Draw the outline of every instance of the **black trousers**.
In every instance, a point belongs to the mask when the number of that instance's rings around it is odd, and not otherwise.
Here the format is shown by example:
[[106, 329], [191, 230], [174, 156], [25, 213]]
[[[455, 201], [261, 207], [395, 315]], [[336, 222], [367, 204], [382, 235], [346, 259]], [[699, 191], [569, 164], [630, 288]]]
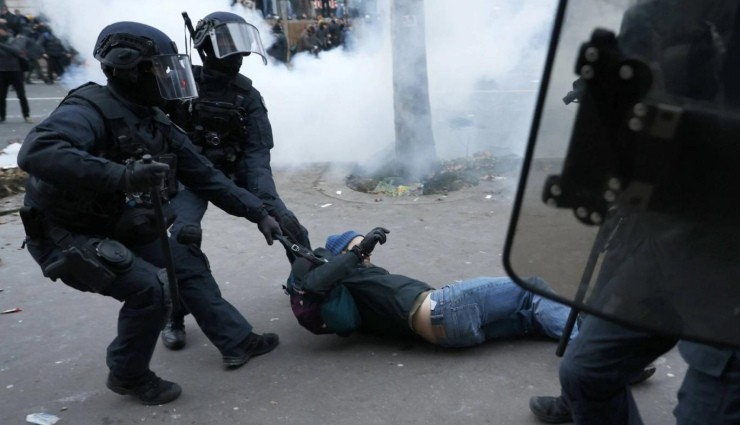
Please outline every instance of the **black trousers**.
[[9, 86], [13, 87], [20, 102], [21, 111], [24, 118], [30, 116], [30, 111], [28, 101], [25, 93], [24, 78], [23, 72], [19, 70], [20, 71], [0, 71], [0, 119], [5, 120], [6, 117], [7, 97]]
[[[577, 337], [570, 342], [560, 369], [560, 381], [564, 398], [571, 407], [575, 424], [639, 425], [643, 424], [629, 385], [630, 381], [654, 360], [674, 347], [679, 340], [627, 327], [592, 316], [585, 319]], [[710, 373], [688, 358], [689, 367], [678, 394], [679, 403], [674, 411], [678, 425], [697, 425], [702, 424], [727, 425], [740, 423], [740, 359], [737, 352], [728, 352], [726, 363]], [[695, 350], [713, 352], [713, 348], [697, 344]]]
[[[100, 295], [109, 296], [123, 303], [118, 314], [117, 335], [107, 348], [107, 364], [113, 374], [120, 379], [135, 379], [149, 372], [149, 363], [168, 312], [165, 302], [165, 288], [157, 275], [165, 265], [160, 243], [156, 241], [145, 245], [129, 247], [136, 256], [131, 270], [117, 276], [113, 283]], [[222, 298], [219, 288], [209, 269], [206, 258], [197, 248], [173, 243], [172, 247], [182, 302], [193, 315], [204, 333], [223, 355], [240, 345], [253, 328], [235, 307]], [[27, 241], [27, 247], [32, 256], [43, 269], [63, 256], [61, 249], [48, 239]], [[66, 285], [81, 291], [90, 291], [87, 284], [69, 275], [61, 278]]]

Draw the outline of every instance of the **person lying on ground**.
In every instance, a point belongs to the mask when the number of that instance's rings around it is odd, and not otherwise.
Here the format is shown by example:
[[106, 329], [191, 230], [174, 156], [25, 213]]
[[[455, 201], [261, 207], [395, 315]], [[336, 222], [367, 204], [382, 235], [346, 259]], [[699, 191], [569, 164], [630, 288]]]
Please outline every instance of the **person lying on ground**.
[[[405, 336], [416, 335], [433, 344], [448, 347], [467, 347], [481, 344], [485, 341], [526, 336], [543, 336], [555, 339], [561, 338], [571, 308], [522, 289], [508, 277], [478, 277], [445, 285], [438, 289], [420, 280], [390, 272], [372, 263], [370, 257], [376, 245], [385, 243], [389, 230], [377, 227], [364, 236], [353, 230], [328, 237], [325, 247], [320, 247], [295, 261], [286, 287], [291, 297], [291, 305], [300, 324], [316, 334], [336, 333], [347, 335], [353, 331], [366, 331], [382, 335]], [[344, 300], [343, 306], [328, 312], [323, 307], [331, 300]], [[548, 291], [552, 291], [542, 278], [534, 277], [530, 281]], [[344, 297], [336, 292], [346, 290], [352, 298]], [[576, 325], [570, 337], [577, 337], [578, 330]], [[355, 306], [346, 307], [348, 298]]]

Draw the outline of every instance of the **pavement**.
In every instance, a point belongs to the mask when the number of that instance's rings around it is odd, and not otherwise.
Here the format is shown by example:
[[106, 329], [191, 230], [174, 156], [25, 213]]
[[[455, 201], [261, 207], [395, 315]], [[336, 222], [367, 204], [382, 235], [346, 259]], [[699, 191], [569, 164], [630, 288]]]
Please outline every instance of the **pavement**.
[[[184, 394], [175, 402], [160, 406], [143, 406], [106, 388], [105, 350], [115, 333], [118, 304], [115, 300], [75, 290], [44, 278], [35, 262], [22, 247], [23, 231], [16, 209], [21, 195], [0, 201], [0, 312], [20, 307], [21, 311], [0, 315], [0, 425], [24, 424], [28, 414], [47, 413], [60, 418], [59, 424], [91, 425], [166, 424], [330, 424], [538, 424], [527, 408], [529, 396], [558, 394], [558, 359], [555, 341], [525, 339], [491, 342], [468, 349], [445, 349], [415, 340], [385, 339], [367, 335], [315, 336], [297, 324], [281, 287], [290, 268], [280, 245], [267, 246], [254, 224], [211, 207], [204, 218], [204, 247], [224, 297], [242, 311], [258, 332], [275, 332], [281, 337], [278, 349], [235, 370], [224, 370], [219, 353], [199, 330], [191, 315], [186, 318], [188, 345], [177, 353], [158, 345], [150, 367], [163, 378], [180, 383]], [[388, 242], [374, 251], [374, 262], [392, 271], [413, 276], [436, 286], [475, 276], [504, 274], [501, 258], [517, 176], [497, 179], [444, 196], [390, 197], [354, 192], [343, 183], [351, 164], [315, 163], [292, 169], [275, 167], [274, 172], [281, 196], [309, 230], [314, 244], [321, 245], [328, 235], [352, 228], [364, 233], [379, 224], [390, 229]], [[658, 359], [656, 375], [634, 391], [646, 424], [672, 424], [677, 389], [687, 367], [675, 350]], [[33, 85], [27, 87], [33, 117], [37, 122], [52, 110], [66, 91], [59, 86]], [[8, 99], [8, 120], [0, 126], [0, 144], [23, 137], [31, 126], [22, 122], [16, 100]]]

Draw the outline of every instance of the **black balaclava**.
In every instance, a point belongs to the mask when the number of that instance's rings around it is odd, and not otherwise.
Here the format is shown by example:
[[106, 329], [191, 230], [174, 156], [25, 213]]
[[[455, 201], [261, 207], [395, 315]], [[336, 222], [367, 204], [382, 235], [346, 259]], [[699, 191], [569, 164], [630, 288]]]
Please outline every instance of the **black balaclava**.
[[243, 60], [242, 54], [234, 54], [220, 59], [216, 57], [211, 43], [209, 42], [203, 44], [203, 49], [206, 56], [204, 63], [205, 68], [221, 72], [226, 74], [231, 77], [235, 76], [239, 73]]
[[155, 75], [150, 72], [144, 72], [143, 70], [152, 66], [143, 61], [136, 70], [114, 70], [110, 68], [105, 72], [108, 77], [108, 84], [120, 95], [134, 103], [144, 106], [152, 106], [161, 107], [166, 104], [166, 100], [161, 96]]

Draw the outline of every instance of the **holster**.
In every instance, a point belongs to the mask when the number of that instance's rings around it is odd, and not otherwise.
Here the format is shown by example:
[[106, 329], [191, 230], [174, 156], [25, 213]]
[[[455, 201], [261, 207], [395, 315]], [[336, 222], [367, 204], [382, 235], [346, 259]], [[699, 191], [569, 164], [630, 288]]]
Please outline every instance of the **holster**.
[[20, 216], [22, 221], [27, 239], [32, 240], [37, 240], [43, 238], [45, 235], [45, 230], [43, 218], [40, 211], [29, 206], [23, 206], [19, 211]]
[[92, 292], [102, 292], [110, 286], [119, 274], [127, 272], [133, 267], [134, 255], [126, 246], [115, 240], [90, 238], [85, 240], [81, 237], [73, 237], [70, 233], [63, 229], [51, 227], [49, 232], [52, 239], [62, 250], [63, 257], [44, 268], [43, 272], [45, 276], [54, 280], [59, 279], [72, 278], [88, 287]]

